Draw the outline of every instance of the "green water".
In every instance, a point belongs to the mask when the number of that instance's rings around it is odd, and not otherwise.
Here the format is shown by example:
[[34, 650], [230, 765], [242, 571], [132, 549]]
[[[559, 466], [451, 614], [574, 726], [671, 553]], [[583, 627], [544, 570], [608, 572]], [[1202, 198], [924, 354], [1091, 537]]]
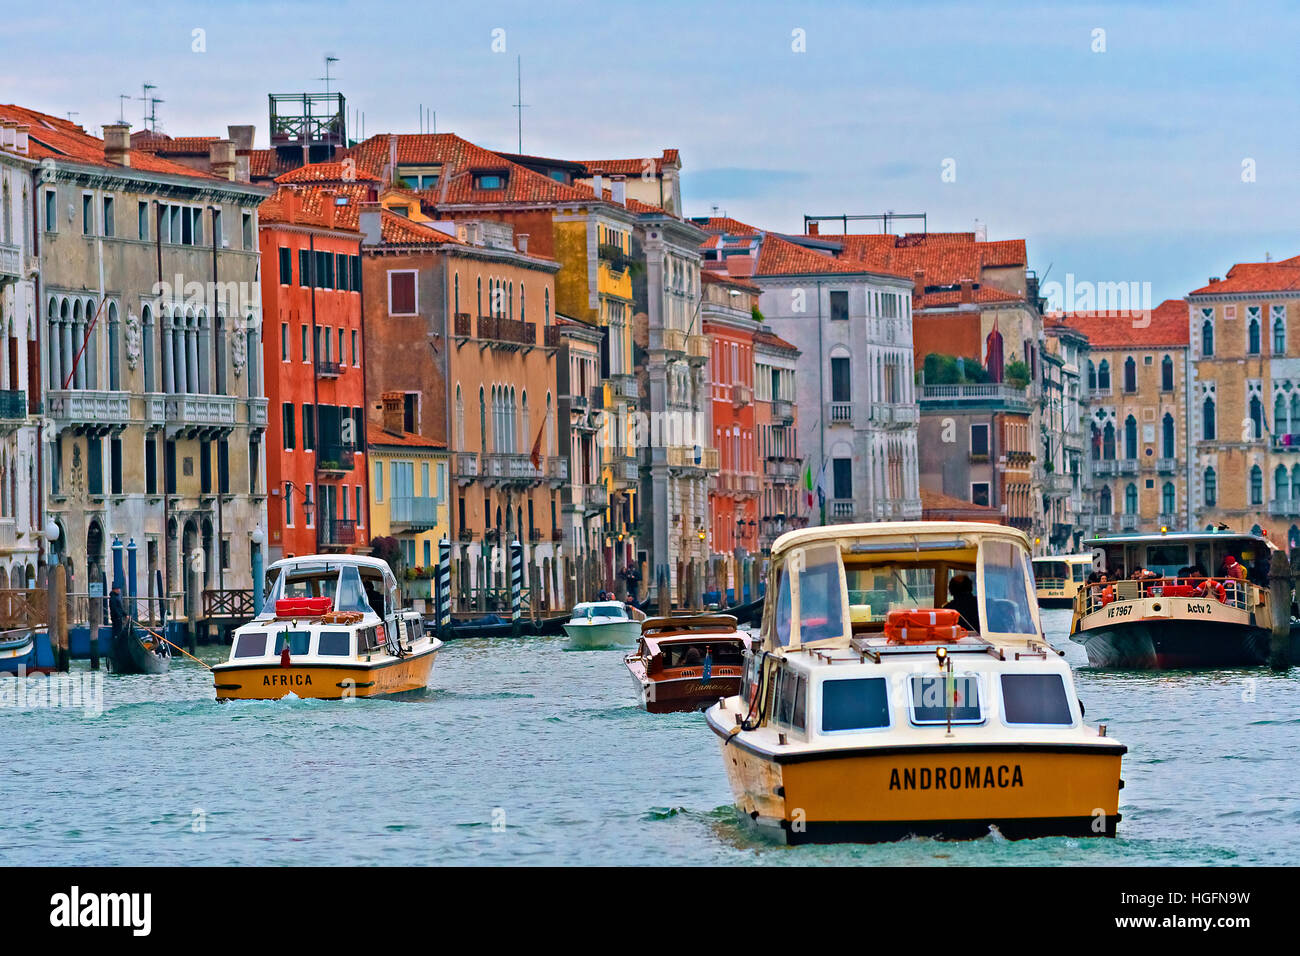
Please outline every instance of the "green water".
[[1300, 722], [1300, 667], [1281, 677], [1263, 669], [1201, 673], [1106, 673], [1087, 670], [1081, 649], [1065, 640], [1069, 611], [1046, 611], [1048, 633], [1079, 669], [1076, 682], [1090, 722], [1104, 721], [1127, 746], [1118, 839], [942, 842], [918, 838], [895, 844], [787, 848], [766, 842], [733, 810], [717, 744], [699, 714], [652, 716], [640, 711], [619, 650], [568, 652], [562, 639], [455, 641], [437, 658], [428, 695], [409, 701], [303, 701], [214, 703], [209, 672], [181, 658], [166, 677], [105, 676], [103, 714], [68, 708], [0, 708], [7, 757], [0, 771], [0, 864], [808, 864], [1300, 864], [1300, 806], [1295, 759]]

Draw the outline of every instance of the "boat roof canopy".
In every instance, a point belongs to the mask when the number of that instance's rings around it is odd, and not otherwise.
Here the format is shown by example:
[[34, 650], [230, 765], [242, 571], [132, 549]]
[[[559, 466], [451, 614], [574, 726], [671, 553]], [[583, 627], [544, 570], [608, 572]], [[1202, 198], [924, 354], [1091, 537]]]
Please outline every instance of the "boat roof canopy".
[[983, 539], [1000, 539], [1012, 542], [1028, 552], [1030, 542], [1024, 533], [1014, 528], [982, 522], [912, 521], [844, 524], [801, 529], [785, 533], [773, 543], [771, 559], [778, 564], [791, 550], [816, 544], [834, 543], [845, 556], [869, 556], [878, 560], [944, 560], [968, 557]]
[[1218, 531], [1195, 532], [1143, 533], [1109, 535], [1102, 537], [1084, 539], [1083, 544], [1090, 547], [1104, 547], [1108, 545], [1183, 542], [1216, 541], [1220, 542], [1247, 541], [1267, 547], [1271, 544], [1266, 537], [1248, 532]]
[[1045, 555], [1037, 556], [1032, 559], [1034, 562], [1063, 561], [1068, 563], [1089, 564], [1093, 563], [1093, 556], [1090, 554], [1062, 554], [1060, 555]]
[[341, 566], [354, 566], [383, 572], [392, 573], [389, 563], [381, 559], [363, 555], [339, 554], [314, 554], [284, 558], [272, 563], [268, 569], [284, 570], [299, 567], [308, 567], [324, 565]]

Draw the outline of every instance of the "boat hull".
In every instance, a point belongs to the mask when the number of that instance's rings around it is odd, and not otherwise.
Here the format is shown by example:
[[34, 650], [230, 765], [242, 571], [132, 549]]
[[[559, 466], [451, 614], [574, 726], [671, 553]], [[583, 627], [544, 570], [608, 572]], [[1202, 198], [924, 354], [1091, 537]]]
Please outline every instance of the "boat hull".
[[307, 699], [341, 699], [347, 697], [383, 697], [422, 691], [427, 687], [438, 648], [432, 648], [403, 658], [378, 664], [351, 662], [332, 664], [312, 663], [285, 667], [278, 664], [222, 664], [213, 668], [217, 700], [268, 700], [281, 699], [291, 694]]
[[159, 655], [142, 645], [138, 630], [126, 629], [112, 639], [110, 656], [112, 670], [119, 674], [161, 674], [169, 671], [171, 660], [170, 655]]
[[637, 688], [640, 706], [649, 713], [659, 714], [705, 710], [720, 699], [735, 696], [740, 692], [741, 676], [713, 676], [705, 683], [700, 677], [674, 678], [655, 680], [646, 677], [642, 667], [629, 663], [628, 667]]
[[565, 624], [564, 629], [570, 649], [588, 649], [635, 646], [641, 634], [641, 623], [637, 621], [627, 620], [596, 624]]
[[20, 671], [25, 674], [38, 672], [34, 631], [27, 629], [0, 633], [0, 673], [8, 673], [17, 675]]
[[788, 843], [881, 842], [916, 836], [958, 839], [986, 837], [994, 827], [1008, 839], [1048, 836], [1114, 836], [1119, 821], [1118, 800], [1123, 744], [1029, 744], [944, 746], [901, 746], [772, 756], [750, 749], [715, 724], [710, 711], [710, 726], [722, 738], [721, 749], [737, 808], [773, 836]]
[[1250, 625], [1234, 625], [1215, 622], [1179, 619], [1175, 620], [1138, 621], [1097, 626], [1072, 635], [1072, 639], [1083, 645], [1091, 667], [1115, 669], [1153, 669], [1157, 670], [1253, 666], [1267, 663], [1271, 635], [1266, 629]]

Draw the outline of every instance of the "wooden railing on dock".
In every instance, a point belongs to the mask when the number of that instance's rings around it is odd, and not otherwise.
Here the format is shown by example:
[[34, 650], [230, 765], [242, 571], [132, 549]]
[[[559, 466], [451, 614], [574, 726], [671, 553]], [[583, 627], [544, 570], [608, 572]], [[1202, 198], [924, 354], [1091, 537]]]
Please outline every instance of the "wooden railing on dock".
[[0, 630], [45, 626], [48, 622], [49, 597], [47, 591], [42, 589], [0, 589]]
[[223, 619], [246, 620], [254, 617], [253, 589], [207, 589], [203, 591], [203, 618], [208, 619]]

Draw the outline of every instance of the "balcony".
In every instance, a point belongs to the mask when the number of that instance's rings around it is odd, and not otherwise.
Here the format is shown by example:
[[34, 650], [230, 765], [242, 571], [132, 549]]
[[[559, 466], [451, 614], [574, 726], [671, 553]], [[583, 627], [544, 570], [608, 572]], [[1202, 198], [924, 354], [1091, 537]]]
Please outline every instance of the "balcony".
[[631, 455], [615, 453], [610, 460], [610, 467], [614, 481], [618, 483], [635, 485], [639, 480], [639, 461]]
[[392, 529], [419, 533], [434, 529], [438, 524], [439, 499], [424, 497], [392, 497], [389, 502], [389, 522]]
[[131, 420], [130, 403], [130, 393], [118, 391], [98, 390], [52, 390], [47, 393], [50, 414], [59, 428], [71, 428], [75, 431], [100, 435], [121, 430]]
[[732, 385], [732, 403], [735, 408], [740, 408], [752, 403], [753, 397], [753, 389], [749, 386], [737, 383]]
[[26, 421], [28, 412], [28, 404], [26, 392], [21, 390], [0, 390], [0, 433], [10, 433]]
[[1120, 529], [1125, 532], [1137, 530], [1139, 525], [1139, 516], [1135, 513], [1124, 513], [1119, 516], [1119, 521]]
[[555, 348], [560, 345], [560, 327], [553, 325], [548, 325], [543, 327], [543, 342], [546, 347]]
[[853, 414], [853, 407], [851, 402], [830, 402], [828, 408], [827, 420], [832, 424], [852, 424]]
[[1171, 513], [1162, 513], [1158, 515], [1159, 527], [1171, 530], [1175, 530], [1179, 528], [1182, 520], [1179, 515]]
[[1132, 459], [1123, 459], [1118, 462], [1119, 466], [1118, 473], [1122, 476], [1136, 476], [1139, 471], [1139, 460], [1134, 458]]
[[1173, 458], [1159, 458], [1157, 461], [1157, 470], [1160, 475], [1171, 475], [1176, 473], [1178, 469], [1177, 459]]
[[1046, 474], [1043, 480], [1044, 491], [1053, 496], [1067, 495], [1072, 492], [1074, 483], [1072, 475], [1053, 472]]
[[768, 458], [764, 464], [764, 471], [768, 478], [777, 483], [790, 483], [798, 479], [799, 466], [798, 461], [778, 458]]
[[877, 404], [872, 406], [869, 410], [868, 415], [868, 420], [875, 424], [888, 425], [892, 423], [894, 419], [893, 414], [894, 409], [890, 406]]
[[478, 478], [480, 473], [478, 454], [468, 452], [455, 452], [452, 458], [452, 473], [458, 484], [463, 486], [472, 482]]
[[233, 396], [202, 394], [186, 395], [165, 395], [164, 400], [165, 417], [169, 438], [184, 438], [197, 437], [228, 431], [236, 425], [236, 406], [240, 400]]
[[1095, 459], [1091, 462], [1092, 474], [1098, 477], [1107, 477], [1119, 474], [1119, 462], [1114, 459]]
[[454, 336], [461, 338], [468, 338], [472, 336], [472, 328], [471, 315], [468, 313], [456, 313], [454, 317]]
[[895, 424], [916, 424], [919, 420], [919, 407], [912, 405], [900, 405], [893, 408], [893, 416]]
[[1093, 530], [1100, 533], [1109, 532], [1112, 530], [1114, 516], [1110, 515], [1095, 515], [1093, 519]]
[[22, 277], [22, 266], [20, 250], [18, 246], [6, 243], [0, 243], [0, 275], [17, 279]]
[[774, 399], [771, 403], [771, 414], [774, 421], [786, 424], [792, 424], [794, 421], [794, 405], [791, 401], [780, 399]]
[[318, 542], [321, 547], [336, 547], [340, 548], [355, 545], [357, 541], [357, 528], [355, 522], [349, 519], [328, 519], [318, 523], [317, 534]]
[[569, 460], [564, 457], [553, 456], [546, 458], [544, 462], [547, 481], [551, 483], [554, 487], [558, 487], [568, 482], [569, 474]]
[[639, 395], [639, 389], [636, 377], [630, 373], [618, 373], [610, 376], [609, 381], [615, 401], [623, 401], [631, 403], [637, 402]]
[[1275, 516], [1293, 516], [1300, 515], [1300, 497], [1286, 497], [1284, 498], [1276, 498], [1269, 501], [1268, 508], [1269, 514]]
[[827, 511], [831, 520], [836, 521], [852, 521], [856, 512], [854, 499], [829, 499]]
[[685, 353], [686, 349], [686, 333], [675, 329], [664, 329], [662, 332], [662, 347], [664, 351], [679, 356]]
[[717, 469], [718, 450], [714, 448], [707, 448], [699, 446], [670, 446], [665, 449], [669, 468], [705, 471]]
[[513, 453], [491, 453], [482, 456], [482, 479], [491, 484], [526, 484], [540, 481], [543, 477], [541, 471], [533, 467], [528, 455]]
[[502, 317], [488, 316], [478, 316], [478, 336], [483, 347], [495, 346], [511, 348], [522, 346], [536, 346], [536, 324]]
[[1010, 410], [1028, 413], [1030, 407], [1027, 391], [1004, 383], [984, 383], [980, 384], [948, 385], [924, 385], [920, 387], [919, 401], [949, 404], [978, 404], [988, 406], [1002, 406]]
[[612, 243], [601, 243], [598, 247], [598, 259], [606, 263], [611, 273], [621, 277], [626, 271], [628, 266], [629, 258], [619, 245]]
[[321, 473], [341, 475], [352, 471], [355, 466], [355, 454], [357, 450], [355, 444], [333, 443], [319, 444], [315, 450], [316, 460], [316, 470]]
[[319, 377], [328, 379], [340, 377], [344, 371], [344, 367], [342, 363], [334, 361], [317, 361], [317, 373]]
[[704, 365], [708, 360], [710, 348], [708, 338], [703, 335], [687, 335], [686, 356], [689, 364], [699, 366]]
[[574, 485], [575, 501], [585, 512], [590, 513], [601, 511], [607, 508], [609, 503], [609, 497], [604, 484]]

